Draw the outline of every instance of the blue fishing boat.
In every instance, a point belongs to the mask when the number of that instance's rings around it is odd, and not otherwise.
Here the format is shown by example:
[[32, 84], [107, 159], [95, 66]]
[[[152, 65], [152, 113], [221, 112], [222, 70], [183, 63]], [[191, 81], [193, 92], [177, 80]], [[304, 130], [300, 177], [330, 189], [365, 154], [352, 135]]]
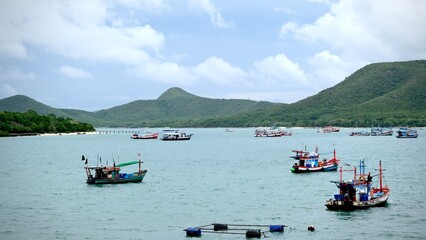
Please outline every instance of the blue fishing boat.
[[404, 127], [400, 128], [397, 132], [397, 136], [395, 137], [400, 138], [417, 138], [418, 136], [417, 130], [412, 129]]
[[[325, 206], [330, 210], [354, 210], [375, 207], [385, 206], [390, 195], [390, 190], [387, 185], [383, 186], [383, 173], [381, 161], [379, 163], [379, 173], [371, 177], [370, 173], [366, 174], [365, 169], [365, 161], [360, 161], [360, 171], [358, 174], [355, 166], [353, 170], [344, 170], [340, 168], [340, 181], [332, 181], [339, 189], [339, 193], [334, 195], [334, 199], [327, 200]], [[354, 171], [354, 177], [352, 180], [344, 181], [342, 176], [343, 171]], [[379, 187], [372, 187], [372, 178], [375, 176], [379, 176]]]
[[[86, 171], [87, 179], [87, 184], [117, 184], [135, 182], [141, 182], [147, 173], [146, 169], [142, 170], [141, 168], [142, 162], [140, 157], [138, 161], [133, 161], [121, 163], [116, 165], [115, 163], [111, 166], [88, 166], [84, 167]], [[136, 165], [134, 164], [139, 164], [139, 168], [137, 172], [129, 173], [120, 173], [121, 168], [127, 166], [132, 165]], [[87, 165], [87, 158], [86, 160], [83, 154], [82, 161], [86, 161]], [[92, 171], [95, 171], [93, 176]]]

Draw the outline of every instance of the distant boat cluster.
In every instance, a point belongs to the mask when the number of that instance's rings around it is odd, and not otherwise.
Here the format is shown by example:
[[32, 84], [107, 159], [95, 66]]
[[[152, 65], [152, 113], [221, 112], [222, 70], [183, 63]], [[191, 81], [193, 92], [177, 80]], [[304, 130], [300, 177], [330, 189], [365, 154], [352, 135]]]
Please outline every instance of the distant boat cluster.
[[[365, 131], [355, 131], [350, 133], [349, 135], [352, 136], [393, 136], [393, 129], [389, 128], [372, 127], [370, 131], [371, 132]], [[397, 138], [417, 138], [418, 136], [417, 130], [405, 127], [401, 127], [397, 132]]]

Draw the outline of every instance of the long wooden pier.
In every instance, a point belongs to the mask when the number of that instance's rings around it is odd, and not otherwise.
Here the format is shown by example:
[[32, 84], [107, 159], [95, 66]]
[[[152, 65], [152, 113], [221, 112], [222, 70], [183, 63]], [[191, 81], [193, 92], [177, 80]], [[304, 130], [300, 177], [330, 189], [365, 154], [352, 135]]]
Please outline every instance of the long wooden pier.
[[100, 129], [102, 130], [97, 130], [95, 131], [99, 134], [133, 134], [135, 133], [140, 134], [144, 132], [140, 130], [124, 130], [108, 129]]

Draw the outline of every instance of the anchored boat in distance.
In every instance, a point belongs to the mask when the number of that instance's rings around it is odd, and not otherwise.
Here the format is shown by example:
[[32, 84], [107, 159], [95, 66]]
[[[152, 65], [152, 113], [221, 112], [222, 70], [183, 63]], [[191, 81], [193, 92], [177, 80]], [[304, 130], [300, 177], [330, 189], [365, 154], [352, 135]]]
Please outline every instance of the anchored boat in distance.
[[161, 140], [166, 141], [177, 141], [186, 140], [190, 140], [193, 134], [187, 134], [178, 130], [163, 130], [163, 135]]
[[417, 138], [418, 136], [417, 130], [412, 129], [404, 127], [400, 128], [397, 132], [397, 136], [395, 137], [400, 138]]

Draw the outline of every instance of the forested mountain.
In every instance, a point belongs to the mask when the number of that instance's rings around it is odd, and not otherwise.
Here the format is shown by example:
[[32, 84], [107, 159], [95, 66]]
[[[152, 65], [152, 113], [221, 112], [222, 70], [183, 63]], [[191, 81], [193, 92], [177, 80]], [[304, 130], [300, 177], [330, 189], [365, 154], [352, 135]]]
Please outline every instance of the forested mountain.
[[332, 88], [326, 89], [315, 95], [288, 106], [279, 106], [229, 118], [226, 122], [231, 123], [241, 118], [258, 120], [259, 124], [271, 122], [277, 125], [290, 126], [322, 126], [326, 125], [349, 126], [362, 126], [366, 127], [374, 125], [389, 126], [403, 125], [426, 126], [426, 60], [415, 61], [371, 64], [359, 70]]
[[348, 126], [361, 126], [368, 127], [373, 125], [390, 126], [404, 125], [413, 126], [426, 126], [426, 60], [403, 62], [377, 63], [368, 65], [360, 69], [335, 86], [324, 90], [317, 94], [293, 104], [281, 104], [243, 100], [214, 99], [201, 97], [191, 94], [179, 88], [172, 88], [168, 90], [155, 100], [139, 100], [108, 109], [93, 112], [65, 109], [55, 109], [24, 96], [16, 96], [0, 100], [0, 110], [21, 112], [31, 109], [41, 114], [52, 113], [59, 116], [68, 117], [81, 121], [90, 123], [98, 127], [106, 126], [113, 127], [161, 127], [165, 126], [176, 127], [246, 127], [275, 125], [280, 126], [322, 126], [327, 125]]
[[235, 115], [235, 114], [268, 108], [278, 104], [267, 102], [259, 102], [248, 100], [239, 100], [213, 99], [200, 97], [189, 93], [179, 88], [172, 88], [164, 92], [157, 100], [139, 100], [109, 109], [98, 111], [93, 114], [99, 119], [108, 120], [107, 124], [110, 126], [132, 126], [132, 127], [152, 125], [163, 126], [168, 126], [177, 124], [181, 125], [195, 122], [213, 118]]

